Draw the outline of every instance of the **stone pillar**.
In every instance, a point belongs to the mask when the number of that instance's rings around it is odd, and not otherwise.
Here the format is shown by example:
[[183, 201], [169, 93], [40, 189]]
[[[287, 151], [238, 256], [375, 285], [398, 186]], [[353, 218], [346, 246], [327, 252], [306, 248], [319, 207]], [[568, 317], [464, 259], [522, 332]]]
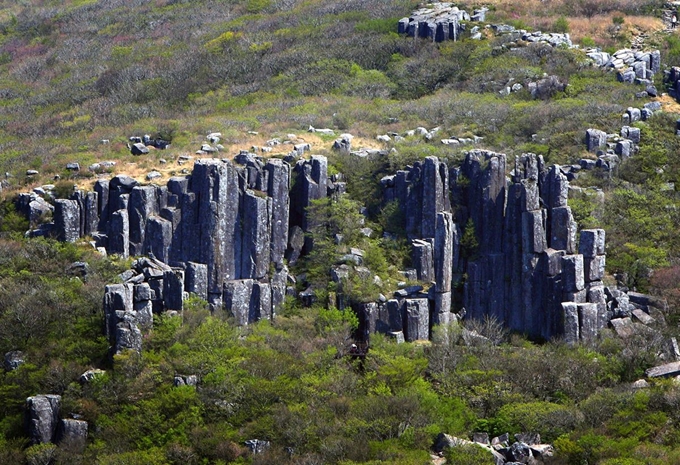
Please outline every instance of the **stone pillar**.
[[425, 282], [431, 282], [435, 280], [433, 249], [434, 239], [428, 239], [422, 240], [420, 239], [414, 239], [411, 244], [412, 246], [412, 260], [414, 268], [416, 269], [418, 280]]
[[128, 209], [129, 219], [129, 225], [130, 255], [141, 255], [145, 253], [144, 247], [145, 243], [145, 234], [147, 226], [147, 221], [153, 216], [158, 215], [159, 211], [157, 188], [154, 186], [136, 186], [131, 190]]
[[55, 201], [54, 220], [57, 239], [61, 241], [70, 242], [74, 242], [80, 238], [80, 218], [81, 214], [80, 207], [77, 201], [73, 200], [57, 199]]
[[163, 297], [164, 305], [167, 310], [183, 311], [184, 280], [184, 271], [179, 269], [171, 269], [173, 270], [163, 272]]
[[246, 279], [242, 280], [232, 280], [224, 283], [224, 289], [223, 300], [225, 310], [235, 318], [235, 323], [240, 326], [246, 326], [249, 322], [249, 317], [250, 303], [252, 298], [254, 281], [251, 279]]
[[270, 240], [271, 236], [271, 214], [272, 202], [271, 198], [258, 196], [252, 191], [248, 189], [243, 197], [243, 211], [242, 222], [243, 228], [241, 274], [242, 278], [262, 279], [268, 274], [271, 254]]
[[278, 159], [270, 159], [265, 166], [268, 176], [267, 194], [272, 198], [271, 215], [271, 262], [277, 265], [282, 265], [288, 242], [289, 214], [290, 199], [289, 195], [290, 181], [290, 168], [288, 164]]
[[146, 227], [143, 251], [145, 253], [152, 253], [156, 258], [164, 263], [169, 263], [170, 259], [170, 248], [172, 241], [172, 222], [158, 216], [150, 217], [146, 222]]
[[429, 340], [429, 308], [428, 299], [420, 298], [418, 299], [406, 299], [405, 303], [406, 313], [406, 339], [410, 342], [418, 340]]
[[110, 220], [109, 197], [109, 180], [99, 180], [95, 182], [94, 189], [97, 194], [98, 208], [99, 219], [97, 229], [98, 231], [107, 233], [108, 229], [108, 224]]
[[97, 232], [98, 232], [99, 222], [98, 204], [99, 204], [97, 192], [88, 192], [85, 197], [84, 208], [84, 235], [91, 236]]
[[562, 302], [563, 318], [563, 329], [564, 339], [567, 344], [574, 345], [578, 343], [580, 339], [580, 330], [578, 310], [578, 305], [572, 302]]
[[437, 213], [444, 211], [448, 211], [450, 207], [448, 200], [448, 169], [446, 164], [440, 162], [437, 157], [426, 157], [422, 166], [421, 186], [417, 186], [422, 189], [422, 206], [421, 237], [425, 238], [434, 237], [437, 224]]
[[203, 264], [191, 262], [187, 262], [185, 273], [185, 291], [191, 293], [195, 294], [202, 299], [207, 300], [208, 294], [208, 286], [207, 279], [208, 275], [207, 266]]
[[272, 319], [272, 303], [271, 299], [272, 295], [270, 285], [269, 283], [253, 282], [253, 291], [251, 296], [249, 312], [248, 323], [253, 323], [262, 319]]
[[210, 293], [221, 292], [223, 282], [240, 276], [241, 257], [240, 204], [240, 194], [237, 170], [232, 164], [215, 159], [202, 159], [195, 163], [192, 178], [192, 190], [196, 194], [199, 234], [196, 238], [184, 236], [184, 241], [198, 240], [199, 262], [204, 263], [208, 266], [208, 289]]
[[115, 330], [117, 322], [116, 311], [133, 312], [133, 286], [130, 284], [112, 284], [106, 286], [103, 300], [103, 304], [105, 329], [105, 335], [112, 344], [115, 340]]
[[150, 287], [148, 283], [141, 283], [134, 286], [133, 300], [134, 300], [133, 308], [137, 315], [138, 322], [142, 329], [150, 329], [153, 325], [153, 307], [152, 302], [155, 298], [155, 292]]
[[551, 224], [550, 247], [557, 250], [564, 250], [570, 254], [576, 252], [576, 237], [577, 225], [573, 218], [570, 207], [565, 207], [553, 208], [551, 211]]

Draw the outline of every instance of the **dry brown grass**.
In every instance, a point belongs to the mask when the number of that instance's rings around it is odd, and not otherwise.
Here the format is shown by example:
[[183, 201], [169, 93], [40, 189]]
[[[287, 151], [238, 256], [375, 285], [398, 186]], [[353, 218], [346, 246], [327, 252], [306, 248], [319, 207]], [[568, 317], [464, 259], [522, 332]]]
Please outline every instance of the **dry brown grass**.
[[570, 0], [486, 0], [466, 3], [471, 7], [489, 6], [494, 11], [494, 15], [500, 18], [521, 19], [530, 21], [532, 17], [573, 16], [580, 16], [593, 17], [597, 15], [606, 14], [616, 11], [622, 11], [628, 14], [636, 13], [653, 2], [649, 0], [582, 0], [578, 1]]
[[[598, 46], [604, 47], [613, 45], [618, 41], [620, 37], [630, 38], [641, 33], [654, 33], [663, 30], [664, 26], [661, 19], [645, 16], [626, 16], [618, 12], [613, 12], [607, 14], [597, 15], [591, 18], [583, 17], [572, 17], [567, 19], [571, 36], [574, 42], [578, 42], [587, 37], [592, 38]], [[619, 30], [615, 25], [613, 21], [613, 17], [621, 17], [625, 19]]]
[[[652, 33], [663, 29], [663, 22], [658, 18], [631, 14], [649, 2], [642, 0], [624, 0], [620, 1], [606, 0], [586, 0], [578, 3], [572, 0], [490, 0], [485, 2], [471, 3], [475, 6], [489, 5], [493, 10], [489, 15], [490, 21], [517, 20], [534, 30], [550, 31], [557, 20], [563, 16], [567, 19], [572, 40], [577, 42], [586, 37], [592, 38], [598, 46], [604, 47], [613, 46], [642, 32]], [[614, 17], [624, 17], [624, 23], [618, 30], [613, 21]]]

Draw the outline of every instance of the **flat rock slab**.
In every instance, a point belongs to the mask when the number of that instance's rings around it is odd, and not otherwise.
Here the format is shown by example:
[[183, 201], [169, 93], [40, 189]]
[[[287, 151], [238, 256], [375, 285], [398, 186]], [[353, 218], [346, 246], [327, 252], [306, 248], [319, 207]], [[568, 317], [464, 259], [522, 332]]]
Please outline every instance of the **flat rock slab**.
[[632, 320], [628, 317], [623, 318], [613, 319], [612, 318], [611, 323], [615, 331], [619, 337], [623, 338], [627, 338], [633, 336], [635, 331]]
[[653, 378], [656, 377], [667, 377], [676, 376], [680, 375], [680, 362], [674, 362], [670, 363], [651, 368], [646, 371], [646, 375]]
[[642, 323], [646, 325], [654, 324], [655, 320], [655, 319], [641, 309], [634, 309], [632, 312], [633, 316]]

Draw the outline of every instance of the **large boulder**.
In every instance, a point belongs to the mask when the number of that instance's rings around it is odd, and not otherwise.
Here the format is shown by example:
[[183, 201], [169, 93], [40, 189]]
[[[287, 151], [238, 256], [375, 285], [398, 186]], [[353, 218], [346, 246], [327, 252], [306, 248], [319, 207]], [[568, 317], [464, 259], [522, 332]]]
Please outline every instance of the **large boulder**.
[[38, 395], [26, 398], [26, 421], [27, 431], [30, 439], [33, 444], [49, 443], [54, 440], [57, 430], [59, 419], [61, 396], [57, 395]]

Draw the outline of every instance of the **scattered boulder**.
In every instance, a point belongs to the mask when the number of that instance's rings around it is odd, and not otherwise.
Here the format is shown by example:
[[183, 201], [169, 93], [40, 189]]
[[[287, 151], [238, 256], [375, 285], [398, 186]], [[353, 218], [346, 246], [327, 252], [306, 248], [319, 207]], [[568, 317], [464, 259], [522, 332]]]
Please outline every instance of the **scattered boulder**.
[[85, 372], [79, 377], [79, 381], [84, 384], [87, 383], [91, 382], [93, 380], [97, 377], [104, 375], [106, 372], [105, 370], [97, 369], [90, 369]]
[[62, 419], [59, 423], [56, 436], [56, 443], [67, 445], [71, 448], [76, 448], [77, 450], [81, 450], [85, 447], [88, 434], [88, 424], [86, 421], [74, 419]]
[[244, 442], [244, 443], [249, 449], [252, 454], [262, 454], [270, 448], [271, 442], [258, 439], [251, 439]]
[[20, 366], [25, 363], [25, 357], [24, 353], [18, 350], [15, 350], [5, 353], [4, 357], [3, 366], [6, 371], [11, 371], [15, 370]]
[[142, 142], [138, 142], [133, 144], [130, 146], [130, 153], [133, 155], [141, 155], [148, 154], [149, 150]]
[[40, 444], [49, 443], [54, 441], [58, 426], [61, 400], [61, 396], [57, 395], [38, 395], [26, 398], [26, 422], [29, 438], [33, 444]]

